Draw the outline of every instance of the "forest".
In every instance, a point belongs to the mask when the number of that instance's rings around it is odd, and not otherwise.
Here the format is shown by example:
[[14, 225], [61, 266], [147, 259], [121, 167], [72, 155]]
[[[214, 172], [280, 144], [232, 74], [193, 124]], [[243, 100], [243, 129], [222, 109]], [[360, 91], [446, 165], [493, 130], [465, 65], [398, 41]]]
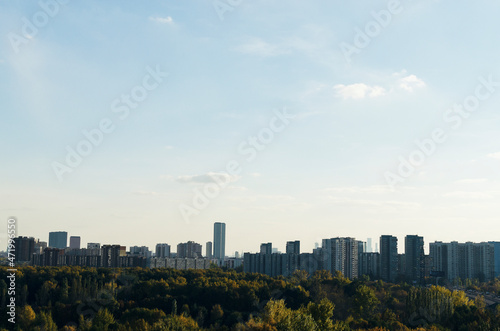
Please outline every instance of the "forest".
[[[0, 326], [1, 330], [152, 330], [331, 330], [500, 330], [500, 306], [486, 306], [484, 298], [468, 299], [464, 291], [452, 291], [440, 286], [417, 287], [403, 283], [394, 284], [363, 277], [351, 281], [338, 273], [334, 275], [327, 271], [318, 271], [311, 275], [299, 270], [290, 277], [270, 277], [266, 275], [214, 268], [205, 270], [186, 270], [135, 268], [122, 269], [71, 267], [18, 267], [16, 274], [16, 308], [15, 324], [8, 321], [9, 285], [7, 268], [0, 268], [0, 296], [2, 315]], [[500, 294], [500, 278], [480, 285], [493, 293]]]

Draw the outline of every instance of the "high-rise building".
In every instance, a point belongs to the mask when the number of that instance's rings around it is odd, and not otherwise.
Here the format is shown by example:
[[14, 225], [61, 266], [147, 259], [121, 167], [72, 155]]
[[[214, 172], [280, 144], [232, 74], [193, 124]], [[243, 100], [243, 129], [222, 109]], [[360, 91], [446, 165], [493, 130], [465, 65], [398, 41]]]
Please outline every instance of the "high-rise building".
[[170, 258], [170, 250], [171, 248], [169, 244], [165, 243], [159, 243], [156, 245], [155, 256], [155, 257], [160, 258]]
[[42, 254], [45, 248], [46, 250], [47, 246], [47, 242], [41, 241], [38, 238], [35, 242], [34, 249], [35, 254]]
[[219, 265], [222, 265], [222, 263], [225, 257], [225, 249], [226, 227], [226, 223], [216, 222], [214, 224], [214, 231], [213, 252], [214, 258], [218, 260], [219, 261]]
[[357, 241], [358, 249], [358, 254], [365, 253], [367, 250], [366, 242], [361, 241]]
[[103, 267], [109, 267], [114, 268], [119, 267], [119, 258], [122, 256], [126, 256], [126, 248], [125, 246], [115, 245], [103, 245], [102, 248], [102, 252], [101, 256], [102, 260], [101, 265]]
[[18, 237], [14, 238], [14, 248], [15, 262], [22, 262], [31, 261], [31, 257], [35, 252], [35, 239], [32, 237]]
[[147, 258], [150, 258], [151, 256], [151, 252], [148, 247], [144, 246], [131, 246], [130, 249], [130, 255], [133, 256], [139, 256]]
[[380, 238], [380, 275], [383, 281], [393, 282], [396, 280], [398, 269], [398, 250], [397, 246], [398, 238], [390, 235], [382, 235]]
[[[101, 254], [101, 247], [100, 243], [87, 243], [87, 245], [86, 254], [90, 256], [100, 256]], [[99, 262], [96, 258], [93, 258], [93, 262], [89, 262], [88, 266], [92, 266], [100, 264], [100, 260]]]
[[372, 279], [376, 279], [380, 277], [379, 273], [380, 265], [380, 254], [372, 252], [364, 252], [359, 254], [359, 260], [358, 265], [359, 271], [359, 275], [368, 275]]
[[373, 248], [372, 247], [372, 238], [367, 238], [366, 247], [366, 251], [367, 253], [371, 253]]
[[263, 254], [272, 254], [272, 243], [262, 243], [260, 246], [260, 253]]
[[188, 241], [187, 243], [181, 243], [177, 245], [177, 253], [176, 257], [179, 258], [201, 258], [202, 256], [202, 248], [201, 244], [196, 243], [192, 241]]
[[285, 275], [292, 275], [294, 271], [299, 269], [300, 267], [300, 243], [299, 239], [294, 241], [288, 241], [286, 244], [286, 250], [285, 265], [282, 267], [286, 270]]
[[334, 275], [338, 270], [346, 277], [352, 279], [358, 277], [358, 241], [353, 238], [347, 238], [341, 238], [323, 239], [322, 243], [323, 261], [323, 268], [329, 271]]
[[286, 254], [300, 254], [300, 241], [298, 240], [294, 240], [296, 241], [288, 241], [286, 244]]
[[60, 231], [56, 232], [49, 232], [49, 247], [55, 248], [64, 249], [67, 247], [67, 240], [68, 236], [67, 232], [63, 231]]
[[70, 246], [68, 246], [72, 249], [80, 249], [81, 240], [80, 236], [71, 236], [70, 239]]
[[405, 267], [405, 274], [407, 281], [419, 282], [419, 283], [423, 282], [424, 278], [425, 263], [424, 256], [425, 258], [424, 249], [424, 238], [420, 236], [416, 235], [407, 235], [405, 238], [405, 259], [404, 263]]
[[442, 272], [444, 276], [449, 280], [453, 280], [458, 278], [465, 279], [473, 279], [477, 278], [481, 281], [490, 280], [495, 277], [496, 260], [495, 244], [490, 242], [475, 243], [469, 242], [463, 243], [453, 242], [449, 243], [435, 242], [430, 244], [430, 255], [432, 260], [430, 269], [434, 272]]
[[493, 245], [494, 253], [494, 276], [496, 277], [500, 276], [500, 242], [498, 242], [490, 241], [489, 243]]
[[[273, 262], [272, 256], [273, 254], [272, 243], [262, 243], [260, 246], [260, 252], [258, 261], [259, 265], [259, 271], [268, 275], [272, 275], [273, 273]], [[282, 264], [277, 261], [273, 261], [276, 262], [274, 263], [275, 269], [278, 269], [281, 265]]]
[[206, 254], [205, 254], [207, 259], [212, 259], [213, 257], [213, 253], [212, 242], [210, 241], [209, 240], [206, 244]]

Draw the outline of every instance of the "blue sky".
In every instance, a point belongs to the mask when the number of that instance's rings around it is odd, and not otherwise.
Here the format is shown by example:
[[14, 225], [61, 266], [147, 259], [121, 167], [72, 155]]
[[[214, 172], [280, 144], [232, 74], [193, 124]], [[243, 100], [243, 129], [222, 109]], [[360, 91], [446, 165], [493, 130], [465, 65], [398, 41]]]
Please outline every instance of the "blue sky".
[[[282, 251], [287, 240], [302, 240], [302, 250], [308, 252], [323, 238], [350, 236], [365, 240], [370, 236], [375, 243], [382, 234], [398, 235], [402, 251], [406, 234], [423, 234], [426, 244], [436, 240], [480, 241], [497, 240], [500, 188], [500, 115], [500, 45], [496, 42], [500, 28], [497, 17], [500, 4], [492, 1], [333, 1], [150, 1], [145, 4], [132, 1], [45, 2], [0, 1], [0, 114], [0, 148], [4, 157], [1, 167], [0, 206], [4, 218], [17, 216], [19, 234], [47, 240], [49, 231], [65, 230], [82, 238], [82, 243], [92, 242], [155, 246], [158, 242], [177, 243], [192, 240], [203, 243], [212, 239], [213, 221], [227, 222], [227, 253], [257, 250], [261, 242], [271, 242]], [[67, 166], [67, 152], [89, 143], [83, 132], [97, 129], [103, 120], [113, 127], [76, 166], [58, 176], [53, 164]], [[437, 129], [444, 138], [425, 155], [414, 141], [427, 141]], [[200, 209], [193, 205], [197, 193], [214, 187], [218, 192]], [[412, 156], [424, 156], [408, 177], [400, 171], [400, 163]], [[264, 140], [254, 158], [248, 161], [249, 136]], [[451, 112], [454, 105], [465, 106], [466, 100], [478, 101], [473, 111]], [[141, 98], [132, 108], [122, 101], [135, 90]], [[275, 131], [278, 113], [293, 115]], [[239, 165], [237, 174], [228, 173], [227, 167], [233, 160]], [[345, 54], [345, 44], [358, 48], [356, 53]], [[118, 105], [127, 107], [128, 115], [116, 110]], [[213, 178], [228, 182], [222, 188]]]

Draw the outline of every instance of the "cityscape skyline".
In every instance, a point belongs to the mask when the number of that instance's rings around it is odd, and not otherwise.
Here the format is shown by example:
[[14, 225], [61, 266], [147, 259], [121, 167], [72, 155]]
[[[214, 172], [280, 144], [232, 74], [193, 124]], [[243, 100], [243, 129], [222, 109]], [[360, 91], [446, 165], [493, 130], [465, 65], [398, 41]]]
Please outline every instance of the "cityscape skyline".
[[[424, 250], [424, 254], [429, 255], [431, 244], [443, 242], [459, 242], [466, 243], [468, 242], [477, 243], [500, 242], [499, 240], [484, 240], [480, 241], [464, 240], [445, 240], [439, 239], [426, 241], [426, 237], [418, 234], [405, 234], [402, 238], [389, 234], [380, 234], [382, 235], [365, 238], [350, 236], [331, 235], [325, 237], [332, 238], [351, 238], [359, 242], [364, 242], [364, 252], [381, 252], [382, 246], [379, 246], [379, 239], [386, 238], [395, 238], [395, 243], [391, 244], [397, 246], [397, 254], [404, 254], [408, 239], [412, 241], [410, 245], [416, 245], [416, 241], [422, 241]], [[297, 237], [287, 239], [283, 245], [274, 241], [262, 241], [256, 240], [251, 249], [229, 250], [225, 250], [225, 257], [234, 257], [235, 253], [240, 254], [244, 252], [257, 253], [262, 252], [263, 245], [267, 242], [273, 247], [273, 252], [289, 252], [289, 243], [298, 242], [298, 249], [302, 252], [313, 252], [314, 249], [320, 247], [324, 242], [325, 238], [322, 238], [310, 246], [304, 245], [304, 241]], [[113, 242], [107, 241], [97, 243], [101, 245], [118, 245], [130, 248], [140, 246], [149, 248], [152, 253], [158, 249], [158, 245], [170, 245], [169, 252], [177, 253], [175, 248], [184, 243], [194, 243], [200, 245], [198, 249], [202, 252], [201, 256], [206, 256], [208, 244], [212, 248], [211, 255], [216, 260], [215, 250], [213, 241], [181, 240], [166, 242], [157, 242], [150, 244], [146, 244], [143, 242], [135, 242], [131, 245], [120, 242]], [[67, 243], [65, 247], [70, 248], [69, 237], [78, 238], [81, 247], [85, 247], [96, 244], [97, 240], [89, 241], [89, 242], [82, 240], [81, 236], [69, 236], [69, 232], [65, 231], [51, 231], [47, 237], [49, 240], [44, 240], [40, 237], [28, 234], [18, 234], [17, 237], [28, 237], [47, 243], [47, 247], [64, 248], [62, 243], [65, 236]], [[226, 223], [214, 222], [212, 228], [213, 232], [210, 238], [215, 240], [216, 228], [216, 224], [222, 224], [225, 233], [225, 227]], [[55, 244], [50, 245], [50, 236], [52, 232]], [[223, 240], [225, 247], [226, 235]]]
[[455, 241], [447, 243], [440, 241], [429, 243], [429, 254], [424, 254], [424, 238], [417, 235], [406, 235], [404, 242], [404, 253], [398, 254], [398, 238], [390, 235], [382, 235], [379, 240], [380, 252], [374, 252], [366, 242], [350, 237], [339, 237], [322, 239], [321, 247], [317, 244], [311, 253], [301, 251], [299, 240], [287, 241], [285, 253], [278, 251], [271, 242], [261, 243], [259, 253], [236, 252], [233, 257], [225, 255], [221, 252], [225, 239], [225, 223], [215, 222], [213, 234], [218, 246], [217, 253], [213, 254], [211, 242], [207, 242], [207, 249], [204, 255], [201, 244], [191, 241], [177, 244], [177, 252], [171, 252], [171, 245], [164, 243], [157, 243], [154, 252], [146, 246], [131, 246], [127, 252], [127, 246], [95, 243], [89, 243], [86, 248], [80, 248], [79, 237], [71, 237], [70, 246], [64, 245], [68, 232], [49, 232], [50, 244], [31, 237], [14, 237], [14, 244], [16, 248], [14, 259], [17, 265], [56, 266], [116, 267], [170, 268], [179, 269], [206, 269], [213, 265], [234, 269], [239, 268], [246, 272], [262, 273], [271, 276], [290, 276], [299, 269], [311, 275], [320, 270], [327, 270], [333, 275], [338, 272], [351, 280], [366, 275], [372, 278], [392, 282], [408, 281], [414, 284], [424, 284], [429, 277], [445, 278], [449, 281], [460, 282], [464, 279], [490, 280], [500, 275], [500, 242], [460, 243]]

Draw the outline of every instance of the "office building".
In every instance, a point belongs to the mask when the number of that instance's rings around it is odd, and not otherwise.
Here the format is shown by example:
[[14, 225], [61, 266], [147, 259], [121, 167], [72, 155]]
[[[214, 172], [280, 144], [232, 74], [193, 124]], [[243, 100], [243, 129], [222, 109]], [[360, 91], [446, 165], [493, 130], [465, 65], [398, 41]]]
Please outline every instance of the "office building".
[[49, 247], [53, 248], [64, 249], [67, 247], [67, 242], [68, 236], [67, 232], [63, 231], [60, 231], [56, 232], [49, 232]]
[[420, 236], [414, 235], [407, 235], [405, 238], [405, 245], [404, 272], [406, 280], [411, 282], [418, 283], [422, 283], [424, 280], [425, 260], [424, 259], [425, 256], [424, 251], [424, 238]]
[[382, 235], [380, 238], [380, 277], [385, 281], [391, 282], [395, 282], [398, 272], [398, 248], [397, 246], [398, 238], [390, 235]]
[[215, 223], [214, 224], [214, 231], [213, 250], [213, 254], [214, 258], [218, 260], [219, 265], [222, 265], [222, 261], [224, 260], [225, 256], [225, 249], [226, 227], [226, 223], [217, 222]]
[[70, 246], [68, 246], [72, 249], [80, 249], [80, 245], [81, 239], [79, 236], [71, 236], [70, 239]]
[[170, 258], [170, 250], [171, 248], [169, 244], [165, 243], [160, 243], [156, 245], [155, 256], [155, 257], [160, 258]]

